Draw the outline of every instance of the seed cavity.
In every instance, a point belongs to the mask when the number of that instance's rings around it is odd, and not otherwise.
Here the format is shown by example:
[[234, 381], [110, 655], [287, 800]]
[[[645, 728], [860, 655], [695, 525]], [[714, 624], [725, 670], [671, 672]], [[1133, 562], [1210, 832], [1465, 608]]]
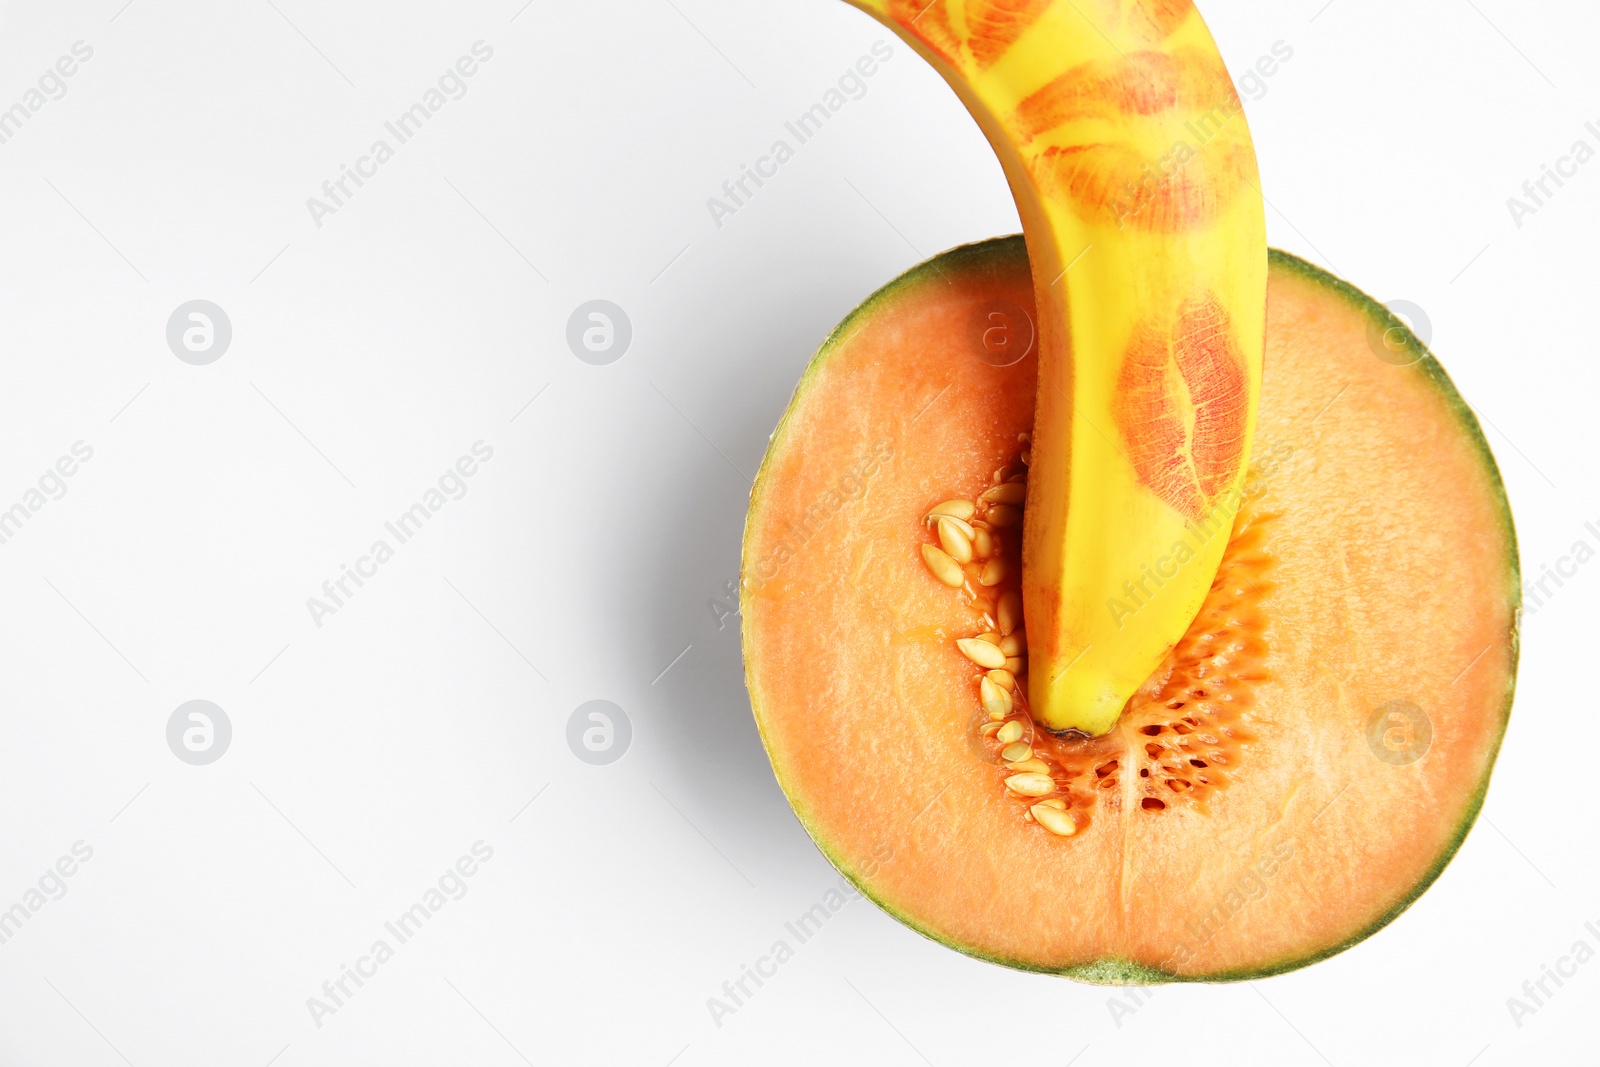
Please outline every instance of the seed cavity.
[[956, 647], [975, 666], [983, 714], [974, 717], [987, 772], [995, 775], [1020, 806], [1019, 817], [1061, 838], [1081, 834], [1090, 827], [1096, 804], [1116, 805], [1124, 774], [1135, 787], [1136, 810], [1152, 813], [1203, 804], [1207, 796], [1228, 788], [1242, 761], [1240, 747], [1250, 743], [1251, 685], [1264, 674], [1263, 618], [1242, 586], [1266, 584], [1272, 558], [1263, 545], [1263, 525], [1272, 515], [1237, 518], [1219, 577], [1197, 623], [1172, 654], [1172, 673], [1155, 676], [1130, 706], [1130, 728], [1145, 740], [1125, 746], [1079, 738], [1060, 739], [1036, 727], [1029, 712], [1027, 634], [1019, 581], [1022, 530], [1032, 440], [1023, 434], [1019, 454], [993, 472], [991, 483], [970, 499], [952, 499], [932, 509], [925, 518], [933, 543], [922, 547], [926, 564], [940, 581], [959, 591], [972, 623]]
[[[1018, 586], [1020, 539], [1031, 455], [1031, 436], [1022, 434], [1020, 455], [993, 471], [990, 485], [973, 500], [953, 498], [933, 507], [924, 518], [936, 542], [920, 546], [926, 565], [939, 581], [960, 592], [974, 619], [981, 619], [980, 633], [954, 641], [961, 654], [980, 668], [979, 697], [985, 714], [978, 727], [979, 736], [996, 742], [992, 752], [1008, 794], [1027, 802], [1020, 815], [1058, 837], [1072, 836], [1088, 825], [1088, 813], [1071, 813], [1073, 781], [1086, 773], [1083, 767], [1052, 762], [1057, 743], [1046, 734], [1036, 733], [1026, 702], [1027, 641], [1022, 594]], [[1097, 791], [1116, 787], [1115, 763], [1076, 786]]]

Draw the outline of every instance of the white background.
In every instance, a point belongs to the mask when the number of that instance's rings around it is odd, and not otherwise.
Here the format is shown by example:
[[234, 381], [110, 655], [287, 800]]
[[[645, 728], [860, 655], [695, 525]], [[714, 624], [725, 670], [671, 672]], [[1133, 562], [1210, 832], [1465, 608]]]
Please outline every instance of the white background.
[[[1308, 970], [1243, 986], [1162, 988], [1132, 1015], [1110, 1009], [1117, 991], [1007, 971], [958, 956], [854, 901], [720, 1027], [706, 1005], [836, 881], [777, 791], [748, 711], [736, 624], [711, 609], [734, 577], [750, 475], [812, 349], [860, 298], [928, 254], [1017, 228], [997, 164], [950, 92], [906, 47], [738, 214], [717, 227], [705, 202], [888, 32], [837, 0], [657, 0], [316, 4], [301, 0], [99, 0], [0, 7], [0, 109], [81, 39], [95, 54], [0, 152], [0, 505], [9, 508], [79, 439], [95, 454], [0, 550], [0, 908], [10, 907], [78, 840], [94, 855], [0, 950], [0, 1065], [590, 1064], [1040, 1063], [1525, 1064], [1591, 1057], [1600, 962], [1591, 962], [1518, 1028], [1505, 1003], [1600, 921], [1592, 765], [1595, 563], [1526, 623], [1518, 702], [1483, 818], [1441, 880], [1401, 920], [1357, 948]], [[1596, 479], [1594, 295], [1600, 160], [1517, 228], [1505, 202], [1600, 119], [1592, 52], [1600, 19], [1586, 4], [1497, 0], [1214, 0], [1203, 9], [1236, 72], [1284, 41], [1295, 52], [1248, 107], [1264, 175], [1271, 240], [1428, 315], [1434, 347], [1487, 428], [1509, 486], [1528, 573], [1600, 535]], [[319, 629], [305, 603], [480, 439], [495, 453], [448, 507]], [[495, 50], [467, 87], [320, 229], [305, 205], [479, 39]], [[319, 1028], [306, 1005], [478, 840], [495, 853], [446, 908]], [[632, 748], [611, 766], [587, 766], [567, 747], [567, 717], [589, 699], [613, 700], [632, 720]], [[609, 367], [580, 363], [564, 341], [572, 309], [600, 297], [627, 309], [633, 346]], [[197, 297], [227, 310], [233, 345], [209, 367], [181, 363], [164, 340], [171, 311]], [[197, 697], [225, 708], [235, 733], [221, 761], [190, 767], [165, 742], [171, 711]]]

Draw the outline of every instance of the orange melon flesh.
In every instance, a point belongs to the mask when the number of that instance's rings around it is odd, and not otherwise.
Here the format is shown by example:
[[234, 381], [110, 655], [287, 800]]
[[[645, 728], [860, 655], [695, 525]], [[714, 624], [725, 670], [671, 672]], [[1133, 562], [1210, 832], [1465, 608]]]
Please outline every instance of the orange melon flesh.
[[[1264, 383], [1251, 474], [1216, 582], [1191, 630], [1100, 739], [1033, 734], [1078, 832], [1058, 837], [1027, 815], [1031, 802], [1010, 793], [979, 699], [980, 670], [954, 644], [983, 631], [986, 590], [958, 591], [933, 579], [918, 550], [935, 539], [922, 517], [940, 500], [978, 498], [1032, 427], [1036, 378], [1034, 356], [1001, 368], [978, 357], [971, 326], [997, 307], [1033, 309], [1028, 257], [1019, 237], [952, 251], [892, 282], [844, 322], [811, 364], [774, 438], [753, 492], [744, 545], [743, 632], [751, 703], [779, 782], [819, 848], [870, 897], [914, 928], [967, 953], [1010, 965], [1105, 982], [1240, 978], [1294, 968], [1347, 947], [1392, 919], [1437, 877], [1477, 815], [1508, 715], [1515, 669], [1519, 579], [1514, 535], [1499, 475], [1475, 421], [1434, 359], [1406, 333], [1413, 364], [1395, 366], [1396, 320], [1364, 295], [1292, 256], [1272, 254]], [[1380, 360], [1369, 339], [1387, 330], [1390, 347]]]

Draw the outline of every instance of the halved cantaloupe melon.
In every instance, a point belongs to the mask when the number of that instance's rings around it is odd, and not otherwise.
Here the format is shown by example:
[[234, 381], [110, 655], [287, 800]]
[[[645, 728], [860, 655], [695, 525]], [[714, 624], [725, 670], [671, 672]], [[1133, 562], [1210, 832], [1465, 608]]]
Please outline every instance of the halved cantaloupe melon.
[[[1243, 494], [1130, 575], [1108, 613], [1136, 612], [1185, 553], [1213, 537], [1227, 543], [1218, 575], [1194, 624], [1103, 737], [1057, 736], [1033, 725], [1026, 708], [1026, 644], [1017, 611], [1019, 533], [1002, 488], [1023, 482], [1035, 407], [1036, 359], [994, 360], [993, 323], [1009, 324], [1025, 345], [1034, 297], [1023, 240], [1009, 237], [949, 252], [890, 283], [844, 322], [815, 357], [774, 437], [753, 492], [743, 550], [743, 633], [751, 703], [779, 782], [809, 833], [834, 864], [885, 909], [928, 936], [993, 962], [1107, 982], [1242, 978], [1289, 969], [1340, 951], [1392, 920], [1438, 876], [1478, 814], [1509, 711], [1516, 662], [1519, 583], [1514, 531], [1496, 466], [1472, 415], [1432, 356], [1381, 305], [1318, 269], [1282, 252], [1271, 255], [1267, 342], [1256, 446]], [[935, 508], [964, 524], [975, 550], [954, 589], [931, 574], [921, 552], [954, 526], [926, 518]]]

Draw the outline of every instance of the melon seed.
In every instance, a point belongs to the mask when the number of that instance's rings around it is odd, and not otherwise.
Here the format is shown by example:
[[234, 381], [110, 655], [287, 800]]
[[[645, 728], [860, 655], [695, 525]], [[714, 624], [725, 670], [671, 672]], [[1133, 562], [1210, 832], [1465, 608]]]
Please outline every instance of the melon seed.
[[1049, 775], [1050, 767], [1043, 760], [1036, 758], [1028, 759], [1009, 763], [1010, 769], [1018, 773], [1035, 773], [1043, 775]]
[[1001, 638], [999, 645], [1000, 649], [1008, 658], [1021, 656], [1027, 649], [1025, 630], [1018, 629]]
[[958, 563], [963, 564], [972, 561], [973, 553], [971, 541], [964, 535], [957, 524], [959, 520], [941, 517], [937, 524], [938, 535], [943, 551]]
[[986, 517], [988, 522], [994, 527], [1003, 528], [1018, 524], [1022, 519], [1022, 509], [1014, 506], [997, 504], [990, 507]]
[[1004, 580], [1008, 572], [1008, 566], [1004, 557], [997, 556], [990, 559], [986, 562], [979, 578], [980, 584], [986, 587], [991, 587], [997, 585]]
[[972, 518], [976, 511], [976, 505], [970, 501], [957, 499], [942, 502], [931, 509], [928, 515], [930, 519], [939, 515], [948, 515], [964, 521]]
[[937, 525], [950, 522], [966, 537], [970, 539], [974, 536], [975, 531], [972, 525], [956, 516], [934, 513], [930, 513], [923, 521]]
[[1026, 668], [1025, 661], [1025, 657], [1020, 657], [1006, 658], [1002, 668], [1014, 676], [1019, 676], [1025, 673]]
[[987, 673], [986, 678], [1002, 689], [1009, 691], [1015, 688], [1015, 678], [1009, 671], [1002, 669], [991, 670]]
[[988, 559], [994, 555], [996, 547], [993, 534], [987, 528], [977, 528], [974, 533], [973, 542], [973, 550], [976, 557], [982, 559]]
[[1020, 459], [1025, 466], [1031, 467], [1031, 449], [1024, 449], [1021, 454]]
[[1023, 796], [1036, 797], [1041, 797], [1054, 790], [1054, 783], [1049, 775], [1036, 773], [1025, 773], [1011, 776], [1005, 780], [1005, 785], [1013, 792]]
[[1030, 807], [1030, 811], [1036, 822], [1050, 832], [1058, 836], [1071, 837], [1077, 832], [1076, 822], [1070, 815], [1054, 806], [1041, 802]]
[[1066, 810], [1067, 804], [1063, 799], [1053, 798], [1039, 802], [1046, 806], [1053, 807], [1059, 810]]
[[1001, 759], [1009, 763], [1018, 763], [1030, 759], [1032, 755], [1032, 747], [1025, 742], [1015, 742], [1005, 746], [1000, 754]]
[[1011, 589], [1001, 594], [996, 610], [999, 633], [1009, 635], [1022, 624], [1023, 619], [1021, 594], [1019, 590]]
[[1007, 691], [985, 676], [980, 682], [980, 692], [982, 704], [991, 718], [995, 720], [1004, 719], [1012, 711], [1013, 699]]
[[966, 579], [960, 564], [942, 550], [930, 544], [923, 544], [920, 549], [926, 565], [936, 578], [944, 584], [953, 588], [960, 588]]
[[1004, 723], [996, 734], [996, 740], [1003, 745], [1008, 745], [1020, 741], [1024, 733], [1024, 726], [1020, 720], [1014, 719]]
[[979, 500], [984, 502], [999, 505], [1022, 505], [1026, 495], [1026, 483], [1008, 481], [1001, 484], [995, 485], [983, 493]]
[[[980, 639], [968, 638], [956, 640], [957, 648], [969, 659], [983, 668], [992, 669], [1003, 667], [1007, 659], [996, 645]], [[925, 555], [931, 546], [924, 546]], [[954, 566], [954, 560], [949, 561]]]

